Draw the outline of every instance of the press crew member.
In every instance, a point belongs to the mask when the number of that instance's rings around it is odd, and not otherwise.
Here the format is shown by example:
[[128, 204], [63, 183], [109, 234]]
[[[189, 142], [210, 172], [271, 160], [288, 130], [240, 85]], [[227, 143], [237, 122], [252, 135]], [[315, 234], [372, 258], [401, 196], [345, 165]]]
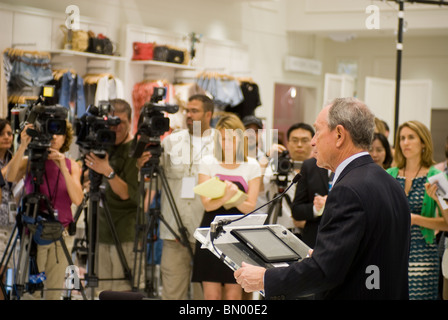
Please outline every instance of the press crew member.
[[[66, 157], [64, 153], [68, 151], [73, 138], [73, 130], [71, 124], [67, 121], [67, 129], [65, 134], [57, 135], [53, 135], [47, 159], [45, 162], [45, 170], [39, 192], [48, 198], [53, 208], [57, 214], [57, 218], [66, 229], [73, 221], [73, 217], [71, 208], [72, 204], [77, 206], [81, 204], [83, 197], [82, 187], [80, 182], [81, 170], [78, 164], [72, 159]], [[46, 277], [44, 299], [47, 300], [61, 300], [61, 290], [54, 290], [63, 288], [65, 276], [65, 270], [68, 265], [63, 249], [59, 241], [54, 243], [37, 246], [37, 264], [39, 272], [45, 272]], [[27, 124], [21, 134], [21, 143], [9, 164], [7, 172], [7, 180], [11, 182], [16, 182], [25, 177], [25, 190], [27, 194], [33, 192], [32, 177], [29, 171], [28, 158], [24, 153], [32, 139], [27, 133], [28, 128], [33, 128], [33, 125]], [[73, 237], [68, 235], [68, 231], [64, 231], [63, 236], [64, 241], [70, 253], [73, 244]]]
[[[273, 198], [290, 184], [295, 175], [302, 170], [293, 163], [301, 162], [310, 158], [312, 149], [311, 145], [311, 141], [314, 135], [314, 131], [313, 127], [305, 123], [296, 123], [289, 127], [287, 133], [287, 140], [286, 147], [281, 145], [274, 145], [268, 153], [272, 157], [276, 151], [277, 155], [282, 168], [275, 170], [274, 159], [271, 159], [267, 167], [263, 178], [264, 192], [269, 200]], [[298, 236], [305, 225], [306, 221], [298, 221], [293, 218], [291, 212], [291, 207], [296, 191], [296, 184], [288, 190], [282, 201], [282, 211], [278, 216], [276, 221], [273, 221], [274, 212], [272, 212], [270, 223], [278, 223], [289, 229]], [[279, 155], [286, 150], [289, 151], [287, 155], [283, 157]], [[284, 165], [288, 163], [288, 159], [290, 161], [288, 166]], [[289, 170], [285, 169], [289, 166]], [[267, 211], [266, 207], [264, 210]]]
[[[106, 219], [104, 206], [107, 205], [116, 231], [128, 265], [132, 267], [134, 259], [133, 245], [135, 238], [135, 228], [137, 207], [138, 183], [138, 171], [135, 158], [129, 157], [133, 137], [131, 133], [131, 107], [127, 101], [119, 99], [110, 100], [115, 116], [121, 119], [119, 124], [110, 128], [115, 131], [116, 136], [115, 145], [108, 150], [104, 158], [91, 153], [85, 156], [86, 166], [96, 172], [103, 175], [106, 185], [104, 193], [106, 203], [99, 206], [99, 218], [98, 279], [111, 279], [124, 278], [124, 270], [116, 249], [113, 236], [110, 231], [110, 227]], [[132, 289], [128, 280], [115, 280], [113, 281], [99, 281], [99, 291], [106, 290], [123, 291]]]
[[[194, 232], [200, 225], [204, 209], [199, 196], [193, 193], [193, 189], [198, 181], [199, 164], [203, 158], [213, 153], [213, 131], [209, 128], [214, 108], [213, 100], [204, 95], [197, 94], [190, 97], [185, 109], [186, 115], [186, 125], [188, 129], [175, 131], [162, 140], [162, 147], [164, 151], [160, 159], [172, 194], [179, 212], [180, 218], [187, 231], [191, 248], [195, 248]], [[192, 258], [187, 247], [176, 241], [174, 236], [165, 225], [160, 224], [160, 235], [163, 240], [163, 247], [161, 261], [162, 285], [162, 300], [179, 300], [188, 299], [188, 294], [192, 269]], [[168, 225], [175, 230], [179, 230], [166, 193], [162, 191], [161, 198], [161, 212]], [[192, 299], [203, 299], [201, 286], [197, 283], [192, 286]], [[150, 152], [144, 152], [139, 160], [139, 168], [151, 157]]]

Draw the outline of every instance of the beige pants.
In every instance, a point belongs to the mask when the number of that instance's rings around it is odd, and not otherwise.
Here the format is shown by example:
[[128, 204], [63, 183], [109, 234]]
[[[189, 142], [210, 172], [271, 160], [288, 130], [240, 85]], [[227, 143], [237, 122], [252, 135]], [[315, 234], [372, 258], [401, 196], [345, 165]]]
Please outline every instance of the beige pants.
[[[192, 260], [189, 254], [188, 249], [178, 242], [170, 240], [163, 240], [163, 246], [161, 262], [162, 292], [162, 300], [185, 300], [189, 298], [188, 295], [190, 284], [192, 284], [192, 291], [191, 298], [195, 300], [202, 300], [203, 298], [202, 288], [200, 283], [191, 283], [192, 264]], [[194, 252], [195, 244], [190, 244]]]
[[[66, 269], [69, 265], [68, 261], [63, 249], [60, 241], [56, 241], [48, 245], [38, 245], [37, 250], [37, 264], [39, 272], [45, 272], [46, 278], [44, 285], [43, 300], [61, 300], [61, 296], [65, 285]], [[65, 231], [63, 238], [69, 253], [71, 252], [73, 246], [74, 238], [73, 236], [69, 236]], [[41, 292], [37, 292], [32, 296], [38, 297]]]
[[[117, 279], [124, 278], [124, 269], [123, 267], [115, 245], [100, 243], [98, 251], [98, 279], [99, 277], [98, 293], [105, 290], [120, 291], [127, 291], [131, 290], [133, 286], [129, 280], [100, 280], [103, 279]], [[126, 242], [121, 244], [127, 263], [132, 275], [137, 279], [134, 275], [134, 269], [139, 269], [134, 267], [134, 242]], [[139, 288], [144, 289], [144, 259], [142, 259], [142, 264]], [[139, 270], [135, 270], [136, 273]]]

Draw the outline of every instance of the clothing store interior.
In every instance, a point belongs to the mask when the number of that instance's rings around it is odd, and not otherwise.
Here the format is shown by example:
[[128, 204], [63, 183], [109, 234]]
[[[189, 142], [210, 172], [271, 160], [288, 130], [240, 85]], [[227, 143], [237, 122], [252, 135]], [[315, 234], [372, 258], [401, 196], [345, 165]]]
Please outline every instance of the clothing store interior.
[[[320, 137], [316, 123], [321, 112], [340, 98], [365, 104], [375, 117], [371, 146], [364, 151], [401, 185], [410, 209], [408, 286], [409, 300], [448, 300], [448, 97], [448, 0], [187, 0], [92, 0], [0, 0], [0, 48], [3, 52], [0, 69], [0, 153], [1, 183], [0, 232], [0, 300], [225, 300], [266, 301], [269, 292], [261, 290], [247, 292], [236, 271], [247, 262], [268, 273], [273, 268], [307, 264], [306, 259], [319, 259], [325, 232], [326, 199], [330, 197], [336, 167], [319, 166], [319, 154], [314, 151]], [[351, 276], [350, 270], [334, 283], [304, 289], [299, 280], [294, 300], [318, 300], [336, 296]], [[387, 290], [387, 283], [375, 286], [375, 273], [364, 272], [373, 285], [369, 293]], [[192, 314], [200, 309], [180, 310]], [[425, 206], [431, 200], [431, 211]]]

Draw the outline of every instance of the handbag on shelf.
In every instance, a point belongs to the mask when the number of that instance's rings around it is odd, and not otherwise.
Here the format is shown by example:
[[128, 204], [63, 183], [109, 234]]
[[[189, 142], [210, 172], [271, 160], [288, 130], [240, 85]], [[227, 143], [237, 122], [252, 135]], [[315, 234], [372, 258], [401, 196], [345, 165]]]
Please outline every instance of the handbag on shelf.
[[168, 55], [168, 62], [172, 63], [183, 64], [185, 60], [185, 52], [179, 49], [175, 48], [169, 48]]
[[89, 46], [89, 34], [87, 31], [83, 30], [72, 30], [63, 25], [61, 25], [61, 29], [64, 34], [64, 41], [63, 48], [66, 49], [83, 52], [87, 51], [87, 50]]
[[169, 50], [168, 46], [164, 45], [155, 45], [153, 51], [153, 60], [164, 62], [168, 62], [168, 56]]
[[179, 64], [183, 64], [186, 62], [187, 54], [186, 50], [172, 46], [164, 45], [156, 45], [154, 48], [154, 56], [153, 60]]
[[154, 43], [148, 42], [150, 43], [137, 42], [133, 42], [133, 53], [132, 60], [151, 60], [153, 59], [154, 47]]
[[100, 33], [96, 37], [93, 32], [89, 31], [89, 45], [87, 51], [87, 52], [99, 54], [112, 55], [114, 54], [114, 46], [111, 40], [107, 37]]

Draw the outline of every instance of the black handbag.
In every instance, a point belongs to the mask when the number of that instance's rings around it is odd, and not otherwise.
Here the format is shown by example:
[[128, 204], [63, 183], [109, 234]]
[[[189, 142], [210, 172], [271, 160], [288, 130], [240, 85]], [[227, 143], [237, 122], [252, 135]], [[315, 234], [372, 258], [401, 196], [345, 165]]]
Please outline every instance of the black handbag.
[[153, 54], [153, 60], [165, 62], [168, 62], [169, 50], [170, 49], [166, 46], [161, 45], [157, 45], [154, 47]]
[[153, 51], [153, 60], [167, 62], [172, 63], [183, 64], [185, 60], [185, 52], [181, 50], [165, 45], [156, 45]]
[[96, 37], [91, 35], [89, 39], [89, 46], [87, 50], [88, 52], [92, 53], [109, 55], [113, 55], [114, 51], [114, 47], [112, 41], [108, 38], [101, 34], [100, 34]]
[[185, 56], [183, 51], [170, 48], [168, 54], [168, 62], [181, 64], [184, 62]]

